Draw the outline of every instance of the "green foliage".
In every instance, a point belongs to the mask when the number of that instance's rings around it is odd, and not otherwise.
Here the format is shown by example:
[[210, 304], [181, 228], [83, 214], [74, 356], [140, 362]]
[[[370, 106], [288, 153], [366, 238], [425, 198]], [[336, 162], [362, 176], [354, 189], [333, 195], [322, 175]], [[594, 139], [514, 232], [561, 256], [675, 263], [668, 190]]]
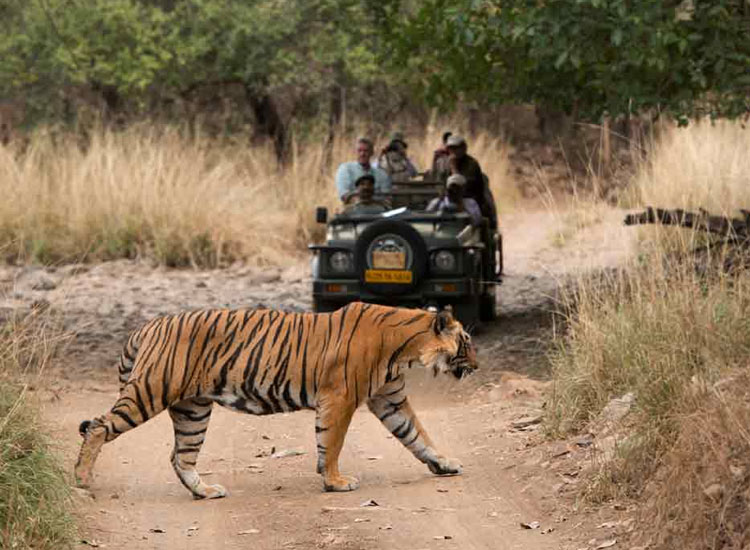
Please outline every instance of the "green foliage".
[[62, 469], [54, 456], [50, 454], [49, 443], [39, 429], [31, 408], [25, 402], [17, 406], [20, 395], [19, 388], [14, 386], [3, 386], [0, 390], [0, 418], [2, 429], [0, 433], [0, 545], [4, 548], [37, 548], [50, 549], [66, 547], [71, 543], [73, 525], [68, 510], [69, 491]]
[[202, 90], [216, 98], [224, 87], [238, 84], [248, 101], [279, 96], [291, 115], [311, 119], [327, 114], [335, 121], [344, 89], [353, 107], [377, 90], [394, 92], [400, 101], [410, 97], [402, 85], [410, 84], [419, 98], [444, 107], [460, 101], [480, 103], [530, 102], [564, 110], [584, 119], [596, 120], [605, 112], [612, 115], [668, 111], [679, 120], [701, 115], [734, 117], [750, 111], [750, 44], [745, 35], [750, 25], [750, 6], [741, 0], [682, 1], [620, 0], [426, 0], [422, 2], [347, 0], [42, 0], [31, 2], [8, 0], [0, 7], [0, 96], [23, 96], [40, 118], [74, 116], [80, 97], [99, 97], [111, 112], [146, 113], [184, 101], [195, 101]]
[[45, 265], [55, 262], [56, 258], [50, 242], [42, 237], [40, 238], [31, 239], [28, 245], [30, 258], [32, 262]]
[[448, 2], [444, 0], [428, 0], [411, 13], [392, 15], [393, 22], [401, 18], [399, 30], [390, 36], [398, 64], [408, 64], [414, 75], [413, 81], [436, 103], [450, 104], [461, 98], [483, 102], [524, 101], [556, 107], [588, 119], [596, 119], [606, 112], [613, 115], [666, 110], [679, 119], [701, 115], [736, 117], [750, 110], [747, 93], [750, 88], [750, 45], [745, 33], [750, 26], [750, 9], [744, 1], [732, 0], [653, 2], [649, 0], [497, 0]]
[[109, 109], [136, 112], [190, 97], [196, 90], [239, 84], [250, 97], [283, 92], [304, 108], [312, 97], [325, 108], [331, 88], [353, 84], [362, 87], [382, 76], [375, 52], [376, 31], [369, 3], [362, 0], [176, 0], [172, 2], [148, 2], [136, 0], [43, 0], [26, 3], [18, 1], [3, 6], [0, 40], [0, 95], [22, 95], [42, 111], [62, 111], [84, 91], [100, 95]]

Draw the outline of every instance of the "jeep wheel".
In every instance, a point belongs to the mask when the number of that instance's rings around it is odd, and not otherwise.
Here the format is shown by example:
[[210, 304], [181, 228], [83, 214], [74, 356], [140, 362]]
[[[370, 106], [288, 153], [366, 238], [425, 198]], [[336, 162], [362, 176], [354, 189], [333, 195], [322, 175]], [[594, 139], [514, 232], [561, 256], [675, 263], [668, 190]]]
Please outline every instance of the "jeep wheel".
[[478, 326], [481, 321], [481, 296], [472, 296], [459, 303], [452, 304], [453, 313], [454, 317], [458, 319], [467, 330]]
[[482, 294], [479, 299], [479, 317], [482, 322], [487, 322], [495, 320], [497, 316], [496, 311], [496, 301], [495, 292]]
[[496, 268], [497, 276], [499, 277], [503, 275], [504, 266], [503, 257], [503, 243], [502, 234], [498, 233], [496, 246], [497, 252], [497, 264]]

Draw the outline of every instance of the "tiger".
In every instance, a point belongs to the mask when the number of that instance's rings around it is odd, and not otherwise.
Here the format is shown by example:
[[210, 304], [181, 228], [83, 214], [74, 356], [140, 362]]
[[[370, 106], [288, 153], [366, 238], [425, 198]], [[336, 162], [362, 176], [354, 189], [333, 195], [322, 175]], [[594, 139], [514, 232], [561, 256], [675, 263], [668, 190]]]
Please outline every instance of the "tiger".
[[309, 409], [316, 410], [317, 473], [322, 475], [324, 491], [352, 491], [359, 487], [358, 479], [339, 473], [338, 460], [353, 413], [364, 402], [383, 424], [416, 458], [437, 475], [461, 475], [461, 462], [440, 455], [412, 409], [405, 392], [404, 369], [419, 366], [460, 379], [478, 368], [476, 352], [470, 336], [448, 310], [437, 312], [354, 302], [332, 313], [301, 313], [262, 309], [206, 309], [155, 318], [130, 334], [119, 359], [119, 396], [109, 412], [99, 417], [81, 422], [79, 430], [83, 440], [75, 468], [75, 480], [79, 487], [90, 488], [93, 467], [102, 446], [167, 409], [173, 423], [174, 443], [170, 461], [180, 481], [196, 499], [220, 498], [228, 495], [224, 486], [204, 483], [195, 467], [204, 440], [214, 403], [239, 412], [260, 415]]

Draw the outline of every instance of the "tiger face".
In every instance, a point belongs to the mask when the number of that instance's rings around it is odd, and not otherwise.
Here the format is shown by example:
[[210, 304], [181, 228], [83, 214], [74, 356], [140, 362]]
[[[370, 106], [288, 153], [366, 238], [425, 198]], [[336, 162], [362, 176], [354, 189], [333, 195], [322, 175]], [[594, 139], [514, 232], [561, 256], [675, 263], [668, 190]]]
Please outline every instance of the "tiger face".
[[436, 315], [432, 328], [436, 338], [433, 344], [423, 349], [420, 360], [423, 366], [432, 370], [435, 376], [441, 373], [449, 373], [460, 379], [476, 370], [478, 366], [476, 352], [469, 334], [464, 330], [462, 325], [447, 311], [442, 311]]

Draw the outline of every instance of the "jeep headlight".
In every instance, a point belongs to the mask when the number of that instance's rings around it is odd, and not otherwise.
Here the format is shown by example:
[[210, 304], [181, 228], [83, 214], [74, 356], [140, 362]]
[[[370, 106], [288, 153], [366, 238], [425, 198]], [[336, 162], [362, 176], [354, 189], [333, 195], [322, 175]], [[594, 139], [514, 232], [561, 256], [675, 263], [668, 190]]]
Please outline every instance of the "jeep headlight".
[[438, 252], [433, 255], [433, 264], [435, 268], [441, 271], [453, 271], [456, 267], [456, 259], [455, 255], [451, 251], [443, 250]]
[[329, 265], [332, 271], [336, 273], [347, 273], [353, 271], [353, 261], [351, 253], [343, 251], [337, 251], [329, 256]]

